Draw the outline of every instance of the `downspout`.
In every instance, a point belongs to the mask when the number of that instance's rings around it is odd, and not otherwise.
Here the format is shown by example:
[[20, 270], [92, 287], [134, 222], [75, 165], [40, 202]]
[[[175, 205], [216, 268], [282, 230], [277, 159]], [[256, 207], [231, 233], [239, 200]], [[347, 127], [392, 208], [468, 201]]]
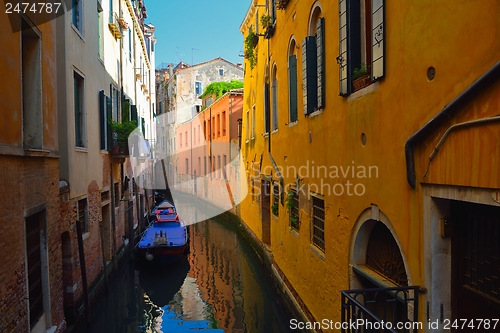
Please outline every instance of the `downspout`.
[[408, 184], [414, 189], [416, 188], [416, 177], [415, 170], [414, 149], [416, 144], [430, 134], [434, 130], [441, 125], [447, 120], [452, 117], [468, 102], [500, 77], [500, 60], [467, 88], [450, 103], [443, 108], [439, 113], [416, 132], [408, 139], [405, 145], [406, 168], [407, 180]]

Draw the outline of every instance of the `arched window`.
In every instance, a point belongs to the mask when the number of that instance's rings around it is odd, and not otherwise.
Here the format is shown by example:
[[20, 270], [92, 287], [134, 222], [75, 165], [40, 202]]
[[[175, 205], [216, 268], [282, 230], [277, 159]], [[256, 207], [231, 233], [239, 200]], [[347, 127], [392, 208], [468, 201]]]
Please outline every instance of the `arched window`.
[[277, 68], [276, 64], [273, 65], [272, 74], [272, 80], [271, 84], [272, 92], [271, 91], [272, 99], [272, 130], [274, 131], [278, 129], [278, 87], [277, 72]]
[[324, 87], [325, 83], [324, 77], [325, 75], [324, 48], [324, 19], [322, 16], [321, 4], [317, 1], [313, 6], [309, 20], [308, 35], [302, 42], [302, 77], [304, 112], [305, 116], [324, 107], [325, 101]]

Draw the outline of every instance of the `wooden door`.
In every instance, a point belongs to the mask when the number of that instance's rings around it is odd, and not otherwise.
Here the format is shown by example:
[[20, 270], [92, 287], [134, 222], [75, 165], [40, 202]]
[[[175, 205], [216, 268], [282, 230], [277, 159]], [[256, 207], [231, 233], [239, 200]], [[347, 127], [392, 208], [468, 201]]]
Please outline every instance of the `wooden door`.
[[[475, 327], [462, 327], [462, 321], [456, 331], [465, 332], [478, 332], [479, 319], [500, 319], [500, 207], [491, 206], [453, 201], [452, 206], [454, 233], [452, 244], [452, 311], [453, 315], [452, 322], [456, 319], [468, 319], [468, 325], [471, 319], [476, 319], [473, 323]], [[496, 329], [500, 329], [500, 322], [497, 322]], [[494, 320], [489, 323], [494, 326]], [[483, 321], [483, 325], [487, 323]]]

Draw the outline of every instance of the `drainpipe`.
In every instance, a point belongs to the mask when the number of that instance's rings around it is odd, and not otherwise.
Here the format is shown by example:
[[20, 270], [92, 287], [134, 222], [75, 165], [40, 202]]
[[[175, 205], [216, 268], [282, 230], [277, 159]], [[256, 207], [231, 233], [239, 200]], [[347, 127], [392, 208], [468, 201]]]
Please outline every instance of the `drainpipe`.
[[405, 144], [406, 170], [408, 184], [414, 189], [416, 188], [416, 182], [414, 154], [414, 149], [417, 143], [429, 135], [434, 130], [441, 125], [447, 120], [452, 117], [461, 110], [463, 106], [471, 100], [500, 77], [500, 61], [499, 61], [467, 88], [450, 103], [443, 108], [439, 113], [410, 137]]

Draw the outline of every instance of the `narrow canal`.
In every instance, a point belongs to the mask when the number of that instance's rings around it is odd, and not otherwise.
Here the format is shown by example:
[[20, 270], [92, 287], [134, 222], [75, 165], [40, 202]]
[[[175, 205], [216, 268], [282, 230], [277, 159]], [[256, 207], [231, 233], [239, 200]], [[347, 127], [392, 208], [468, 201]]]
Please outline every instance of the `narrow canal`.
[[214, 332], [289, 332], [290, 319], [297, 317], [285, 309], [284, 302], [280, 300], [270, 279], [263, 269], [258, 258], [251, 248], [242, 238], [231, 223], [212, 220], [207, 220], [190, 226], [190, 253], [174, 266], [162, 270], [139, 267], [133, 262], [126, 260], [109, 281], [109, 290], [101, 292], [91, 304], [90, 328], [82, 323], [73, 332], [104, 332], [108, 333], [141, 332], [191, 332], [199, 330]]

